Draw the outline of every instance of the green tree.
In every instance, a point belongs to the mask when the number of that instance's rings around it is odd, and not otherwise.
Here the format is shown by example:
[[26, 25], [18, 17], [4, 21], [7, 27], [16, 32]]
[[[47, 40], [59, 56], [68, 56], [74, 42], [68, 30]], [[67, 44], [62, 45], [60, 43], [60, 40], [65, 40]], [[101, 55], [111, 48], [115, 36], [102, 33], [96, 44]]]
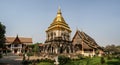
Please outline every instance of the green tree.
[[[4, 42], [5, 44], [5, 33], [6, 33], [5, 29], [6, 29], [5, 25], [3, 25], [0, 21], [0, 50], [5, 47]], [[0, 57], [1, 59], [2, 55], [0, 52]]]
[[36, 43], [34, 46], [33, 51], [35, 56], [38, 56], [39, 52], [39, 43]]
[[120, 45], [116, 46], [117, 50], [117, 53], [120, 54]]
[[3, 25], [0, 21], [0, 49], [4, 47], [5, 39], [5, 33], [6, 33], [5, 29], [6, 29], [5, 25]]
[[105, 48], [105, 52], [106, 50], [109, 54], [113, 54], [120, 53], [120, 49], [119, 46], [111, 45], [107, 45]]

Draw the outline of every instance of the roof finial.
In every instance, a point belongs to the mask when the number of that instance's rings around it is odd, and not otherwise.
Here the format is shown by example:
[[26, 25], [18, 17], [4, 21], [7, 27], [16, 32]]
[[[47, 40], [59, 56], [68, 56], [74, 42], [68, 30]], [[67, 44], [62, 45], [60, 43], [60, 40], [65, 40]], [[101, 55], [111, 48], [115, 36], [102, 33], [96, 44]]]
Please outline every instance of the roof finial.
[[61, 9], [59, 5], [57, 14], [61, 14]]
[[83, 31], [83, 29], [81, 28], [82, 33]]
[[78, 27], [76, 27], [76, 30], [79, 31]]
[[15, 37], [18, 37], [18, 33], [17, 36]]
[[17, 33], [16, 38], [19, 38]]
[[59, 5], [58, 8], [59, 9], [61, 9]]

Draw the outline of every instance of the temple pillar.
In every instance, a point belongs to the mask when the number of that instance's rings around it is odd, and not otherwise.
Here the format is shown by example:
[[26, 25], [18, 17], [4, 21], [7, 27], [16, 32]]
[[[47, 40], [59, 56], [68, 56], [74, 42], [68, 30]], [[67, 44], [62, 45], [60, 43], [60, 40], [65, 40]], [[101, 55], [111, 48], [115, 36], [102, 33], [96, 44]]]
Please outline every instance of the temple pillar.
[[81, 54], [85, 55], [84, 54], [83, 43], [83, 39], [82, 42], [82, 49]]
[[11, 52], [12, 50], [12, 43], [11, 45]]
[[20, 54], [21, 52], [21, 47], [20, 49]]
[[95, 54], [95, 50], [93, 48], [93, 57]]
[[72, 52], [70, 46], [69, 49], [69, 53], [71, 53]]
[[55, 53], [57, 54], [58, 53], [58, 49], [56, 47], [55, 49]]
[[52, 53], [52, 46], [50, 49], [50, 53]]
[[81, 54], [85, 55], [84, 54], [84, 49], [82, 49]]
[[66, 48], [64, 51], [65, 55], [67, 52]]

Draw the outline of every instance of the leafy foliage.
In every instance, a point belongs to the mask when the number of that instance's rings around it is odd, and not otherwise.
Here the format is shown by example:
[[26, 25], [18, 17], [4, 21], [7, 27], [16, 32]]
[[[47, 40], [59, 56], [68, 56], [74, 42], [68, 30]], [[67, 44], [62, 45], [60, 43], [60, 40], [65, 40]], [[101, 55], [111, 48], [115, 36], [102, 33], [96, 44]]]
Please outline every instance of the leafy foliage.
[[34, 46], [33, 50], [34, 54], [34, 55], [38, 56], [39, 52], [39, 43], [36, 43]]
[[104, 64], [105, 62], [105, 61], [104, 57], [101, 57], [101, 64]]
[[63, 55], [59, 56], [58, 55], [58, 60], [60, 64], [58, 65], [63, 65], [69, 62], [70, 60], [71, 59], [65, 56], [61, 56]]
[[6, 33], [5, 29], [6, 29], [5, 25], [1, 24], [1, 21], [0, 23], [0, 48], [3, 48], [4, 47], [5, 39], [5, 33]]
[[105, 47], [105, 51], [109, 53], [107, 54], [114, 54], [112, 55], [116, 54], [120, 54], [120, 46], [111, 45], [108, 45]]

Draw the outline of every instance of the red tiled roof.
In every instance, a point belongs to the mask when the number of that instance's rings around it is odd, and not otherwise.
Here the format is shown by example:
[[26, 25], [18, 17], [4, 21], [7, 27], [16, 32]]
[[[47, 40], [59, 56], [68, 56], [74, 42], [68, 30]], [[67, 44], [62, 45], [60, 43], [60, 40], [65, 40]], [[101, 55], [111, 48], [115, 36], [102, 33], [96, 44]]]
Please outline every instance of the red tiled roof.
[[[28, 38], [20, 37], [19, 38], [22, 44], [23, 43], [32, 43], [32, 38]], [[15, 39], [17, 37], [6, 37], [6, 43], [12, 43]]]

